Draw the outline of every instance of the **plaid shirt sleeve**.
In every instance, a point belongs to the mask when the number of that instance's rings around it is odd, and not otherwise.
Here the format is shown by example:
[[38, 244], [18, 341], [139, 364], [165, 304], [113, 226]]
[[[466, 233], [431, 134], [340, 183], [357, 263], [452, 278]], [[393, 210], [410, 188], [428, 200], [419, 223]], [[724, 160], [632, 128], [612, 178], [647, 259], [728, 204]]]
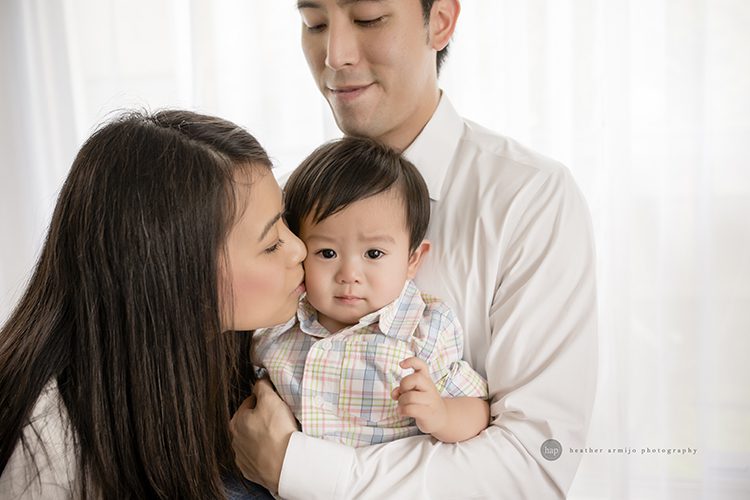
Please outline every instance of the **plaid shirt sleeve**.
[[419, 339], [415, 341], [416, 354], [428, 364], [433, 381], [442, 397], [476, 397], [484, 399], [488, 399], [488, 386], [486, 380], [471, 367], [467, 362], [462, 359], [464, 342], [462, 329], [456, 316], [450, 308], [443, 302], [436, 298], [425, 294], [421, 294], [426, 306], [424, 320], [420, 326]]

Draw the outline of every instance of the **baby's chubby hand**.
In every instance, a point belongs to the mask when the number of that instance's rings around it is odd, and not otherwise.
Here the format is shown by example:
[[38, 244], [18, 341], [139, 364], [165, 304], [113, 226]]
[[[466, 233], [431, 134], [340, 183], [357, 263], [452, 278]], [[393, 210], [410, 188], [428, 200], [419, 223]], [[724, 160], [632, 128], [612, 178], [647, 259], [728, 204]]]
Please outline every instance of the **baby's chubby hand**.
[[416, 357], [410, 357], [400, 362], [399, 366], [404, 369], [414, 369], [413, 373], [403, 378], [399, 386], [393, 389], [391, 397], [398, 402], [398, 409], [399, 415], [414, 418], [419, 429], [424, 433], [430, 434], [439, 433], [448, 423], [448, 412], [445, 402], [438, 392], [430, 376], [429, 369], [425, 362]]

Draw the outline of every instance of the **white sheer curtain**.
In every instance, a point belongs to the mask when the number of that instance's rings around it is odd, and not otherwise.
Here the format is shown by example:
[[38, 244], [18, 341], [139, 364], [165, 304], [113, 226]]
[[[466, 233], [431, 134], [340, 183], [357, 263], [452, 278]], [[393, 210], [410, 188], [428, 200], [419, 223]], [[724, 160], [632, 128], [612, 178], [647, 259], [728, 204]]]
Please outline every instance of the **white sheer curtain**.
[[59, 2], [46, 2], [41, 0], [17, 1], [0, 1], [0, 242], [0, 321], [4, 321], [11, 304], [22, 290], [25, 279], [34, 263], [59, 186], [66, 173], [75, 150], [77, 139], [73, 130], [71, 71], [68, 57], [66, 27], [62, 22], [63, 9]]
[[[600, 386], [588, 445], [605, 451], [585, 454], [571, 498], [750, 498], [750, 370], [746, 361], [750, 346], [750, 256], [750, 145], [750, 3], [739, 0], [544, 0], [464, 3], [463, 19], [443, 82], [460, 109], [484, 124], [515, 137], [569, 165], [588, 198], [596, 230], [600, 299]], [[640, 453], [643, 448], [698, 448], [695, 456]], [[607, 448], [635, 447], [636, 455], [609, 454]]]
[[[750, 3], [744, 0], [464, 0], [460, 23], [441, 79], [443, 87], [464, 116], [517, 139], [569, 165], [590, 203], [597, 239], [601, 329], [599, 390], [588, 445], [594, 451], [586, 453], [569, 498], [749, 498], [750, 490], [750, 369], [746, 362], [750, 348], [750, 172]], [[4, 0], [0, 5], [0, 155], [0, 231], [0, 319], [6, 318], [37, 254], [56, 192], [79, 144], [113, 110], [124, 107], [182, 106], [227, 117], [247, 127], [275, 157], [281, 170], [290, 169], [319, 142], [339, 134], [309, 75], [298, 45], [299, 24], [293, 1], [227, 0]], [[640, 453], [642, 449], [698, 448], [696, 455]], [[631, 447], [633, 455], [616, 453]]]

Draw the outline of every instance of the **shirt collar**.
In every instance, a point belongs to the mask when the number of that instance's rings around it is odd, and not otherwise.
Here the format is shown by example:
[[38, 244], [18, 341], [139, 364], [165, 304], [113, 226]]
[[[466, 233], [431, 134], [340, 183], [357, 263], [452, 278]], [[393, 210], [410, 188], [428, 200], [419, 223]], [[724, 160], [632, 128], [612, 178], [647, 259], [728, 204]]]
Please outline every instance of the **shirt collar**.
[[304, 333], [317, 337], [325, 337], [330, 335], [330, 332], [318, 322], [317, 316], [317, 312], [307, 299], [306, 293], [300, 300], [298, 304], [297, 317], [300, 328]]
[[463, 120], [454, 108], [445, 94], [441, 92], [440, 100], [433, 115], [421, 132], [411, 144], [402, 154], [416, 166], [424, 178], [429, 191], [430, 198], [435, 201], [439, 200], [448, 168], [452, 161], [464, 128]]
[[[426, 306], [417, 287], [411, 280], [407, 280], [398, 298], [380, 309], [368, 314], [361, 318], [357, 324], [347, 328], [351, 331], [355, 331], [373, 324], [377, 322], [379, 331], [385, 335], [407, 342], [416, 329], [421, 319]], [[307, 300], [306, 295], [298, 304], [297, 318], [301, 329], [304, 333], [317, 337], [325, 337], [332, 334], [317, 321], [317, 312]]]

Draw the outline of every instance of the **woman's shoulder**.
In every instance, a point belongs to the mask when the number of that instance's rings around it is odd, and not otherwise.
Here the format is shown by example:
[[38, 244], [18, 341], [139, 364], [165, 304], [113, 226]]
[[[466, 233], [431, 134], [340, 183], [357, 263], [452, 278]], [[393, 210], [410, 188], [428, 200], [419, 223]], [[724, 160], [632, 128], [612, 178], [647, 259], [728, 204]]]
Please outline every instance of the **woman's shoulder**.
[[25, 443], [19, 442], [0, 477], [0, 498], [48, 499], [69, 498], [74, 495], [76, 476], [76, 456], [68, 416], [60, 396], [56, 381], [52, 380], [43, 388], [32, 411], [30, 421], [23, 430]]

